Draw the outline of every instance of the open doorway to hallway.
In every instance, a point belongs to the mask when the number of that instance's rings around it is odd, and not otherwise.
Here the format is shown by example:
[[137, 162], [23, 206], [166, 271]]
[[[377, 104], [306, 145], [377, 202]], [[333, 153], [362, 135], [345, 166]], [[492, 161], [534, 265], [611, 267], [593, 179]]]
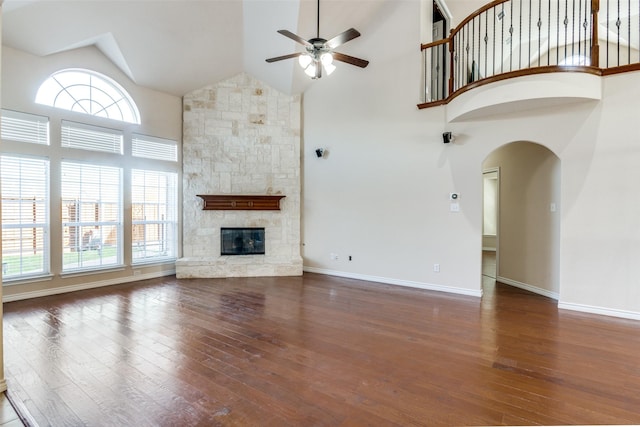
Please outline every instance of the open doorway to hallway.
[[[551, 151], [540, 144], [524, 141], [518, 141], [501, 146], [488, 155], [482, 166], [484, 171], [499, 171], [495, 180], [496, 204], [496, 230], [491, 229], [491, 218], [483, 213], [483, 286], [488, 279], [556, 299], [559, 297], [560, 217], [560, 202], [561, 168], [560, 159]], [[485, 276], [485, 267], [488, 273], [493, 264], [495, 258], [495, 279]], [[486, 190], [490, 193], [493, 186], [489, 183]], [[490, 203], [490, 195], [485, 195], [485, 201]], [[495, 250], [493, 260], [490, 251], [494, 248]], [[492, 244], [491, 233], [496, 235]], [[486, 177], [483, 172], [483, 184]]]
[[483, 214], [482, 261], [482, 270], [483, 280], [487, 279], [495, 281], [497, 273], [498, 228], [499, 196], [499, 168], [490, 168], [483, 171]]

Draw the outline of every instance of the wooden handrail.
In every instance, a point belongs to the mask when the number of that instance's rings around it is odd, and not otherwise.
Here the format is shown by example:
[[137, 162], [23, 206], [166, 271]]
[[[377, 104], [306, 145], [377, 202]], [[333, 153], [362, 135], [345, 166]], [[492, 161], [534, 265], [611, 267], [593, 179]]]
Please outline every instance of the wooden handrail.
[[453, 39], [457, 34], [465, 25], [476, 17], [488, 10], [493, 8], [498, 5], [506, 2], [511, 0], [496, 0], [489, 3], [478, 9], [470, 15], [463, 20], [459, 25], [452, 30], [450, 35], [450, 39]]
[[431, 43], [421, 44], [421, 50], [425, 50], [430, 48], [445, 44], [450, 42], [451, 39], [449, 38], [445, 38], [447, 39], [444, 39], [432, 42]]

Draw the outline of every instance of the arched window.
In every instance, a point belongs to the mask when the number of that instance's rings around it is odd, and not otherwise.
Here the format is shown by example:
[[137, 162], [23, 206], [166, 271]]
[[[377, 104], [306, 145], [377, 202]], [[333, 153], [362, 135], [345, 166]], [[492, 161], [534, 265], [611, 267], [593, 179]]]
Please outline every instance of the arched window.
[[65, 69], [57, 72], [50, 76], [40, 87], [36, 96], [36, 103], [95, 116], [108, 118], [124, 122], [140, 124], [140, 116], [137, 106], [126, 90], [113, 80], [101, 74], [86, 69]]

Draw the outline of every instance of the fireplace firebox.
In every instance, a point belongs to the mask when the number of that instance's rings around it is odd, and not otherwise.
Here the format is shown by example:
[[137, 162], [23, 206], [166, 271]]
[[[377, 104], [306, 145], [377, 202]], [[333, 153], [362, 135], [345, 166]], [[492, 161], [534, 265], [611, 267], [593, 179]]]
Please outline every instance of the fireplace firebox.
[[221, 255], [265, 255], [265, 229], [253, 227], [229, 227], [227, 228], [221, 228]]

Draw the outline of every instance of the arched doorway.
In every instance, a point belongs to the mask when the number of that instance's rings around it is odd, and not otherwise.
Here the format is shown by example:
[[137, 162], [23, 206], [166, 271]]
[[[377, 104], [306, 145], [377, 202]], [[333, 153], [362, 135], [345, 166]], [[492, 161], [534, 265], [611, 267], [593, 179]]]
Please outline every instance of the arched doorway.
[[559, 295], [560, 217], [560, 187], [561, 183], [560, 160], [552, 151], [542, 145], [530, 142], [522, 141], [507, 144], [491, 152], [483, 163], [483, 171], [499, 171], [496, 186], [498, 196], [496, 238], [495, 245], [496, 263], [496, 281], [556, 299]]

